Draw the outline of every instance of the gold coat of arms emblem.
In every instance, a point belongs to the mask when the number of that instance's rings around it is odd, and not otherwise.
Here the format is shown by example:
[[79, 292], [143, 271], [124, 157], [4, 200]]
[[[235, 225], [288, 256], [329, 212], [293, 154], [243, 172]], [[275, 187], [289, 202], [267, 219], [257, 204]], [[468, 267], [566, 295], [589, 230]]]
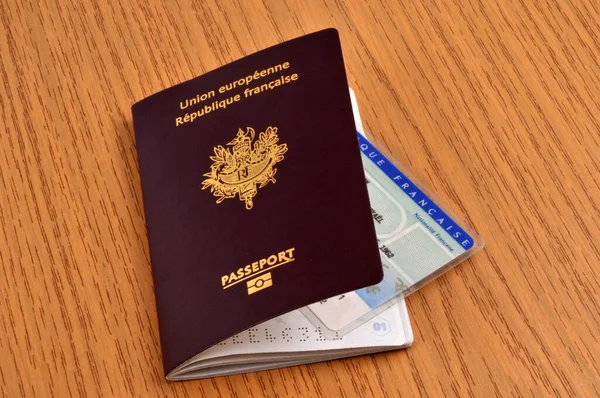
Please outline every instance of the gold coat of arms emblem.
[[210, 172], [203, 174], [206, 178], [202, 183], [202, 190], [210, 188], [210, 192], [217, 197], [216, 204], [220, 203], [226, 199], [237, 197], [244, 202], [246, 209], [250, 210], [253, 206], [253, 200], [260, 189], [272, 181], [273, 185], [276, 181], [274, 177], [277, 170], [274, 166], [283, 159], [287, 149], [287, 144], [278, 144], [279, 138], [277, 134], [277, 127], [268, 127], [264, 132], [260, 132], [256, 141], [254, 128], [248, 127], [246, 131], [239, 129], [235, 138], [224, 147], [220, 145], [214, 148], [214, 156], [209, 157], [213, 161]]

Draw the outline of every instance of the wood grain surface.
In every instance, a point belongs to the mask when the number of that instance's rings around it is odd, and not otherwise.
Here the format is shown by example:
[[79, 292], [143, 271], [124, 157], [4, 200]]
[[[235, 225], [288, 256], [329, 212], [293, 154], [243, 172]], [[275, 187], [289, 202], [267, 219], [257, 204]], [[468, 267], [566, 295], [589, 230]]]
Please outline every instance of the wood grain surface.
[[[600, 4], [595, 0], [571, 1], [564, 0], [282, 1], [100, 1], [0, 0], [0, 397], [145, 397], [430, 396], [491, 397], [600, 396], [600, 67]], [[134, 101], [268, 46], [329, 26], [340, 32], [351, 87], [355, 89], [367, 130], [485, 238], [486, 249], [407, 299], [416, 337], [412, 349], [266, 372], [183, 383], [168, 383], [163, 379], [156, 313], [130, 108]]]

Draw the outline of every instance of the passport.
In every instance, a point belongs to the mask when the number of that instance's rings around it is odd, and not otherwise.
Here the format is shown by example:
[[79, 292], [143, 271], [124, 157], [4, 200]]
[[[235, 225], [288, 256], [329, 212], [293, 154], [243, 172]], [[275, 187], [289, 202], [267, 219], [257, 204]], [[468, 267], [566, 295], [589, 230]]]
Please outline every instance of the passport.
[[383, 272], [362, 164], [340, 42], [336, 29], [328, 29], [276, 45], [154, 94], [133, 105], [132, 109], [165, 374], [169, 380], [196, 355], [233, 335], [272, 318], [338, 294], [376, 284], [382, 280]]

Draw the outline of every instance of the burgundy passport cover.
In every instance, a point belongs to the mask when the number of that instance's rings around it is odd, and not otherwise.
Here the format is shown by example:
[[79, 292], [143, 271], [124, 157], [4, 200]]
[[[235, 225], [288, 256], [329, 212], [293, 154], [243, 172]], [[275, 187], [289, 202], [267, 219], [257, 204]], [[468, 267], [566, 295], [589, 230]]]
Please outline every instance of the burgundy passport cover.
[[164, 366], [166, 374], [195, 355], [224, 339], [270, 318], [329, 297], [380, 282], [383, 274], [356, 134], [341, 48], [337, 30], [327, 29], [274, 46], [157, 93], [132, 106], [159, 321]]

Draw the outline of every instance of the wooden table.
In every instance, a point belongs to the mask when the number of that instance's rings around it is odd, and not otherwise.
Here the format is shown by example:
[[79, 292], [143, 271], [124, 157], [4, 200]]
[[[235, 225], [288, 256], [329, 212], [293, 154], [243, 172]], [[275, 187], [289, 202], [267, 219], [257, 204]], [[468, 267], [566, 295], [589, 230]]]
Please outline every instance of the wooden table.
[[[177, 1], [0, 1], [0, 9], [0, 395], [5, 397], [82, 396], [92, 397], [295, 396], [600, 396], [600, 169], [600, 9], [596, 0], [425, 1]], [[485, 250], [407, 299], [416, 341], [409, 350], [232, 377], [168, 384], [163, 378], [156, 316], [130, 106], [147, 95], [284, 40], [333, 25], [340, 32], [351, 87], [355, 88], [367, 130], [487, 240]]]

